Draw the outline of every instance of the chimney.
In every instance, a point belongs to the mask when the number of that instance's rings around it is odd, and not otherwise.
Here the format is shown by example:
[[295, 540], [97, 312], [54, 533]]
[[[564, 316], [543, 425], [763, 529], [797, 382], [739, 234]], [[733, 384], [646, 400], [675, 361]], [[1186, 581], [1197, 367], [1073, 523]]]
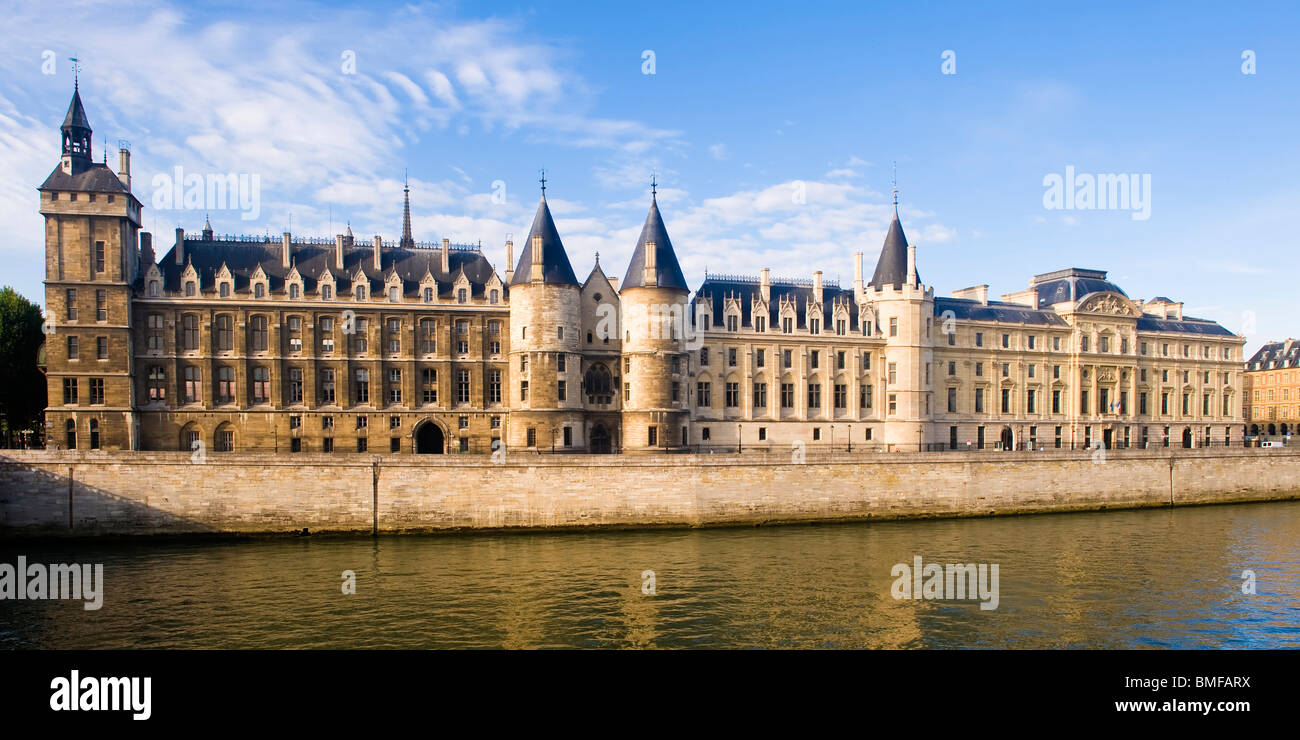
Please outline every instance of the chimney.
[[908, 244], [907, 267], [907, 277], [908, 285], [916, 285], [917, 281], [915, 244]]
[[854, 256], [854, 281], [853, 285], [855, 298], [859, 303], [863, 302], [865, 289], [863, 279], [863, 252], [857, 252]]
[[336, 276], [341, 275], [344, 267], [344, 248], [342, 235], [336, 235], [332, 258], [331, 272]]
[[766, 302], [770, 301], [770, 268], [763, 268], [760, 272], [760, 294], [763, 301]]
[[450, 259], [449, 255], [450, 247], [450, 243], [449, 239], [444, 237], [441, 243], [441, 269], [444, 274], [450, 274]]
[[283, 232], [281, 244], [281, 263], [283, 268], [287, 270], [291, 265], [292, 250], [291, 241], [291, 232]]
[[152, 236], [150, 232], [139, 232], [140, 245], [140, 249], [142, 265], [147, 266], [155, 263], [156, 257], [152, 245]]
[[174, 249], [175, 257], [175, 263], [182, 266], [185, 264], [184, 249], [184, 229], [178, 226], [175, 230], [175, 245]]
[[[382, 272], [382, 237], [376, 236], [374, 240], [374, 244], [372, 254], [373, 269], [377, 272]], [[340, 255], [343, 253], [340, 247]]]
[[652, 287], [657, 285], [657, 247], [655, 241], [647, 241], [644, 245], [645, 250], [644, 265], [644, 285]]
[[506, 271], [505, 269], [506, 283], [509, 284], [513, 279], [514, 269], [513, 246], [513, 240], [507, 240], [505, 245], [506, 247]]
[[531, 237], [530, 252], [531, 266], [530, 277], [530, 281], [540, 281], [544, 279], [543, 262], [543, 241], [541, 235], [534, 235]]
[[820, 271], [814, 271], [813, 298], [816, 304], [821, 304], [823, 301], [823, 273]]
[[119, 166], [118, 177], [128, 192], [131, 192], [130, 152], [124, 145], [119, 147]]
[[618, 286], [618, 281], [617, 277], [609, 276], [609, 282], [613, 290], [617, 292]]

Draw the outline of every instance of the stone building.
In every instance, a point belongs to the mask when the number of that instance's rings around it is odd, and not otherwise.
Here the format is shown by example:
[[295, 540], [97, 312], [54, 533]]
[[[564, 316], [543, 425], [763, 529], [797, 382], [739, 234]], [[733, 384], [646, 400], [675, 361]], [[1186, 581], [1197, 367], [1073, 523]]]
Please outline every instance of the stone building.
[[985, 284], [940, 297], [922, 279], [896, 209], [873, 274], [864, 282], [863, 254], [855, 254], [854, 284], [846, 289], [814, 272], [810, 279], [708, 274], [692, 297], [655, 196], [621, 282], [596, 265], [579, 283], [543, 193], [517, 264], [509, 241], [503, 279], [477, 245], [415, 242], [406, 190], [401, 239], [355, 240], [350, 229], [332, 238], [217, 236], [208, 224], [196, 235], [178, 229], [167, 253], [156, 259], [150, 234], [140, 231], [140, 202], [131, 194], [130, 153], [122, 147], [118, 173], [91, 159], [91, 129], [76, 90], [63, 126], [63, 159], [39, 190], [46, 223], [47, 313], [57, 327], [46, 346], [51, 445], [80, 448], [292, 452], [487, 453], [496, 450], [584, 452], [822, 448], [859, 450], [1232, 444], [1241, 420], [1241, 337], [1210, 321], [1186, 317], [1171, 299], [1132, 300], [1101, 271], [1072, 268], [1035, 276], [1027, 289], [990, 301]]
[[1246, 363], [1243, 387], [1244, 420], [1247, 434], [1253, 437], [1289, 437], [1300, 422], [1300, 342], [1288, 337], [1284, 342], [1267, 342]]

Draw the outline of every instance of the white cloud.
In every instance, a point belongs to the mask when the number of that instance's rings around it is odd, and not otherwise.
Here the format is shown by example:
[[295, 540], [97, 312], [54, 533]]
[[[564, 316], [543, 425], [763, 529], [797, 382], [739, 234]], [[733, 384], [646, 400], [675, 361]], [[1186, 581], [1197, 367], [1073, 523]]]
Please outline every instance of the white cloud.
[[720, 143], [709, 146], [709, 152], [711, 157], [716, 160], [723, 160], [727, 158], [727, 153], [725, 145]]

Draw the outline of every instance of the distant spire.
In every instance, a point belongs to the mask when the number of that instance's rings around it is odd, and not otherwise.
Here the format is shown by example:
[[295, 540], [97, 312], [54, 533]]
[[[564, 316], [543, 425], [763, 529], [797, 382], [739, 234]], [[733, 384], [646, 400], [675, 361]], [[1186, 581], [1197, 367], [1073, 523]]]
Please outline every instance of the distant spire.
[[544, 167], [540, 172], [540, 176], [539, 180], [541, 187], [541, 196], [544, 201], [545, 198], [546, 182], [545, 171]]
[[595, 265], [598, 269], [599, 265], [599, 253], [597, 250], [595, 253]]
[[412, 234], [409, 193], [409, 180], [404, 173], [404, 179], [406, 183], [404, 186], [404, 215], [403, 232], [400, 245], [403, 248], [414, 248], [414, 242]]
[[893, 163], [893, 172], [891, 180], [893, 195], [893, 200], [895, 208], [897, 212], [898, 198], [898, 193], [896, 171], [897, 171], [896, 164], [896, 160]]
[[652, 200], [656, 199], [657, 189], [657, 174], [652, 170], [652, 180], [651, 184], [652, 194]]

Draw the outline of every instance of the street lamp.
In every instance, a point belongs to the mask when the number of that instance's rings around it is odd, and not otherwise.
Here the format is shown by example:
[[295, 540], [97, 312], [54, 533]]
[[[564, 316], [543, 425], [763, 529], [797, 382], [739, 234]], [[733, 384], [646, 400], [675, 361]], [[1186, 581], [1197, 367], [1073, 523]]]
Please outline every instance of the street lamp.
[[742, 425], [738, 423], [737, 428], [738, 432], [737, 443], [737, 453], [739, 454], [743, 451], [742, 434]]

